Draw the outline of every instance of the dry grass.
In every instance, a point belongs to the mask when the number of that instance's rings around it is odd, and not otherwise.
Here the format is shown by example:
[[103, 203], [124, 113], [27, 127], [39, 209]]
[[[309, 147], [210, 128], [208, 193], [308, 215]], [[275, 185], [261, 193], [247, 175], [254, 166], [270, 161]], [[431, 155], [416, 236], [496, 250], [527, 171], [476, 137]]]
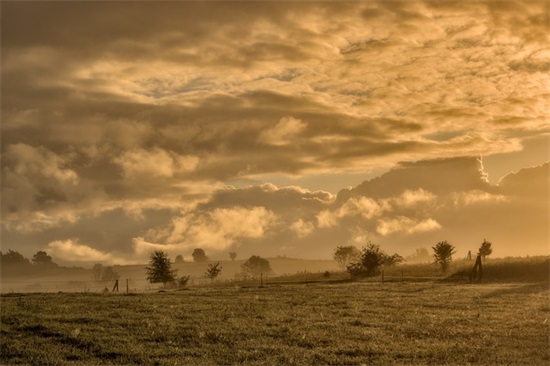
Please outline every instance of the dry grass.
[[540, 365], [549, 363], [549, 319], [550, 311], [548, 283], [456, 285], [429, 282], [419, 283], [360, 283], [320, 283], [305, 285], [272, 285], [264, 287], [205, 287], [179, 291], [129, 295], [115, 294], [14, 294], [2, 296], [0, 363], [5, 364], [201, 364], [473, 364], [513, 364]]

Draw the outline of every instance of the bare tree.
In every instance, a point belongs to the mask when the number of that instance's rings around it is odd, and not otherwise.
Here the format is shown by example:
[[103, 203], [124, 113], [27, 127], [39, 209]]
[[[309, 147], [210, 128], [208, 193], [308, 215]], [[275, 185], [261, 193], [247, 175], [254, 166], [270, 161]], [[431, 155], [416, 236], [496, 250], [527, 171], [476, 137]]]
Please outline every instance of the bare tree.
[[222, 268], [219, 262], [217, 262], [209, 265], [205, 273], [205, 277], [210, 279], [213, 280], [217, 278], [220, 275]]

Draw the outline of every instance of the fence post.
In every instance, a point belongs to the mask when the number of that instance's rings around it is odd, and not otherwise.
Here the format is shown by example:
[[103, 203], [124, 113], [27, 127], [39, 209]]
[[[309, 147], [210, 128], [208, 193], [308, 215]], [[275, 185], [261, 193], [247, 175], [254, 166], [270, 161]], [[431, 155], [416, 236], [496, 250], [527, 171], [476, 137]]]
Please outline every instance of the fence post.
[[126, 292], [128, 295], [129, 291], [129, 281], [130, 280], [126, 279]]
[[115, 283], [113, 287], [112, 292], [115, 292], [115, 289], [117, 293], [119, 289], [119, 284], [118, 280], [119, 279], [115, 280]]

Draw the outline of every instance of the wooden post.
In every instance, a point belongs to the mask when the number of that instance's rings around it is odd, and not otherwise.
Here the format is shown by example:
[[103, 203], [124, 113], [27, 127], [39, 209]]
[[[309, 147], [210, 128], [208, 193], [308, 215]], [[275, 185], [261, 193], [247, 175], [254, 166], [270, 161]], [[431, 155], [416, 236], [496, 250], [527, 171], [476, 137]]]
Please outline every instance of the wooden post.
[[481, 254], [478, 254], [473, 268], [471, 272], [470, 273], [470, 282], [471, 282], [477, 279], [481, 284], [482, 280], [483, 270], [482, 265]]
[[126, 279], [126, 292], [128, 295], [129, 291], [129, 281], [130, 280]]
[[119, 279], [115, 280], [115, 283], [113, 287], [112, 292], [114, 292], [116, 290], [117, 293], [119, 289], [119, 284], [118, 280]]

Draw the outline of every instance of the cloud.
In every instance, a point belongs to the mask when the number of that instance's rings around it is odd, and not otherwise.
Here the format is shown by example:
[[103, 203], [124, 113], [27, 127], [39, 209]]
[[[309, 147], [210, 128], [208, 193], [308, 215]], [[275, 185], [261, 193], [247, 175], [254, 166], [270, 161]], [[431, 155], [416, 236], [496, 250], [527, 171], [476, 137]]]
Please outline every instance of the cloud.
[[386, 236], [390, 234], [399, 232], [403, 232], [410, 234], [435, 230], [440, 229], [441, 225], [433, 219], [418, 220], [403, 216], [399, 216], [391, 219], [382, 219], [378, 221], [376, 229], [377, 233], [383, 236]]
[[116, 258], [112, 254], [99, 251], [85, 244], [80, 244], [77, 240], [71, 239], [66, 240], [59, 240], [48, 243], [45, 249], [53, 257], [60, 260], [62, 262], [68, 263], [89, 264], [94, 263], [121, 264], [125, 263], [120, 258]]
[[[340, 191], [338, 195], [338, 201], [342, 202], [353, 196], [364, 196], [376, 198], [385, 198], [403, 194], [402, 201], [412, 200], [414, 195], [410, 191], [416, 191], [416, 195], [422, 200], [428, 199], [430, 193], [440, 194], [466, 190], [479, 190], [488, 191], [490, 187], [480, 158], [468, 157], [461, 158], [437, 159], [414, 162], [405, 162], [381, 176], [363, 183], [353, 189]], [[426, 197], [420, 198], [423, 194]]]
[[198, 247], [208, 250], [219, 251], [225, 250], [236, 244], [239, 239], [254, 239], [263, 237], [276, 218], [274, 214], [263, 207], [258, 207], [248, 208], [241, 207], [225, 208], [217, 208], [203, 213], [195, 212], [173, 218], [169, 226], [155, 230], [150, 230], [146, 238], [150, 241], [165, 242], [172, 251], [176, 250], [185, 251]]
[[267, 144], [278, 145], [284, 145], [292, 143], [291, 140], [295, 138], [298, 134], [306, 129], [307, 124], [297, 119], [290, 117], [283, 117], [277, 124], [276, 126], [261, 133], [259, 137], [260, 141], [261, 141]]
[[124, 152], [121, 156], [114, 158], [114, 162], [122, 168], [124, 177], [131, 180], [135, 179], [166, 178], [172, 177], [176, 174], [195, 170], [200, 160], [195, 156], [183, 156], [173, 153], [171, 154], [165, 150], [157, 147], [151, 150], [137, 149]]
[[[89, 241], [84, 222], [95, 228], [105, 216], [128, 217], [136, 223], [122, 245], [127, 252], [133, 238], [145, 236], [154, 227], [170, 227], [154, 220], [169, 213], [218, 234], [211, 237], [230, 246], [237, 242], [208, 224], [226, 210], [263, 208], [274, 215], [263, 228], [272, 235], [264, 242], [276, 249], [276, 240], [289, 240], [288, 247], [305, 248], [314, 240], [348, 240], [355, 230], [376, 237], [378, 220], [405, 228], [433, 219], [445, 230], [450, 222], [440, 219], [459, 207], [478, 208], [492, 203], [498, 208], [546, 191], [540, 189], [530, 190], [526, 172], [504, 179], [498, 187], [488, 184], [479, 156], [521, 151], [527, 140], [548, 133], [548, 9], [545, 1], [515, 2], [367, 2], [258, 2], [253, 3], [209, 2], [124, 3], [108, 2], [9, 2], [2, 6], [2, 227], [12, 241], [18, 243], [17, 233], [41, 232], [65, 238], [64, 233], [77, 227], [83, 230], [83, 242], [95, 246], [106, 238]], [[220, 189], [227, 185], [254, 181], [268, 184], [266, 177], [302, 178], [390, 170], [384, 175], [338, 193], [337, 199], [326, 192], [264, 186]], [[262, 238], [247, 233], [243, 248], [262, 242]], [[197, 242], [207, 242], [207, 233], [196, 231]], [[408, 235], [429, 235], [441, 230], [412, 232]], [[407, 229], [394, 231], [393, 237], [406, 233]]]

